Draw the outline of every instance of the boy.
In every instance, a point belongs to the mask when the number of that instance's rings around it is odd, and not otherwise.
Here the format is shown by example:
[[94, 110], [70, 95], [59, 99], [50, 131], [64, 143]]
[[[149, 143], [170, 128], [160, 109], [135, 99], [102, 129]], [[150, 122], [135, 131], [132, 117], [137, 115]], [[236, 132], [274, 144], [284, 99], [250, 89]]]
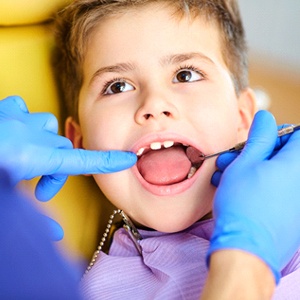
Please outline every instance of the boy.
[[82, 281], [82, 291], [87, 298], [132, 297], [140, 290], [139, 298], [184, 299], [197, 299], [202, 290], [206, 275], [205, 257], [212, 229], [211, 212], [215, 188], [209, 183], [215, 168], [215, 159], [200, 161], [199, 156], [229, 148], [237, 143], [245, 140], [256, 109], [254, 96], [247, 83], [247, 61], [243, 29], [235, 1], [151, 1], [141, 0], [97, 1], [77, 0], [63, 11], [58, 21], [58, 42], [57, 65], [69, 115], [66, 124], [66, 134], [77, 147], [95, 150], [107, 150], [114, 149], [136, 152], [139, 158], [137, 165], [123, 172], [106, 175], [93, 175], [98, 185], [110, 201], [121, 210], [125, 212], [139, 229], [143, 239], [135, 243], [142, 247], [137, 249], [123, 229], [116, 232], [109, 256], [98, 251], [89, 271]]

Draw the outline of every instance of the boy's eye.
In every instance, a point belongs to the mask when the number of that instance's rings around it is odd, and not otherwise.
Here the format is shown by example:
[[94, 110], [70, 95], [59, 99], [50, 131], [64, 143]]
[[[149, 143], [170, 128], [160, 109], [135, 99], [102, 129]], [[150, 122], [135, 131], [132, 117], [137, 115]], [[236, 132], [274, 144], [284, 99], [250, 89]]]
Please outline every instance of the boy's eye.
[[180, 70], [180, 71], [176, 73], [175, 77], [173, 80], [174, 83], [182, 82], [188, 82], [199, 81], [204, 78], [203, 77], [199, 72], [193, 70], [185, 69], [184, 70]]
[[108, 83], [104, 90], [104, 94], [114, 94], [121, 93], [129, 91], [134, 90], [134, 87], [130, 84], [124, 81], [115, 81], [111, 83]]

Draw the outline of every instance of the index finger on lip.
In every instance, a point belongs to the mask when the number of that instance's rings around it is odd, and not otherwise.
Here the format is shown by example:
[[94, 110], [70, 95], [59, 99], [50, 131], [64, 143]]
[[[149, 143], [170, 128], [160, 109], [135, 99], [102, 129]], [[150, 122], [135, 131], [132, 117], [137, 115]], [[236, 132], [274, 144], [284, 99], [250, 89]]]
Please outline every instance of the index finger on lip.
[[120, 171], [131, 167], [135, 164], [137, 159], [135, 154], [129, 152], [119, 151], [99, 151], [79, 149], [57, 149], [54, 153], [51, 164], [52, 168], [48, 174], [59, 174], [70, 175], [112, 173]]

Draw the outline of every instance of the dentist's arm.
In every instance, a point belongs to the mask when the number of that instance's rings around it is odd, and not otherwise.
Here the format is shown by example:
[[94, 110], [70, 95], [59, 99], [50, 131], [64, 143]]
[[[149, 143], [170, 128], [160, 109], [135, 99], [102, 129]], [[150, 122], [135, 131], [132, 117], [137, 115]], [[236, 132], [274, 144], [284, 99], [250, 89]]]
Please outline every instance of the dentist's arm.
[[28, 199], [15, 188], [10, 180], [10, 173], [0, 166], [0, 218], [1, 222], [0, 231], [0, 283], [0, 299], [52, 299], [61, 300], [68, 299], [77, 300], [81, 299], [78, 288], [78, 283], [81, 272], [77, 266], [70, 265], [56, 248], [51, 241], [51, 230], [45, 220]]
[[213, 177], [212, 182], [219, 183], [214, 201], [215, 226], [208, 253], [209, 275], [202, 299], [270, 299], [276, 284], [280, 279], [280, 272], [292, 257], [300, 245], [300, 236], [299, 232], [300, 222], [299, 180], [300, 168], [299, 152], [300, 146], [300, 132], [296, 132], [287, 138], [281, 139], [277, 138], [277, 127], [273, 116], [267, 112], [261, 111], [255, 117], [250, 133], [248, 143], [240, 155], [226, 168], [227, 164], [232, 158], [231, 154], [219, 157], [217, 164], [221, 169], [225, 169], [221, 177]]
[[13, 96], [0, 101], [0, 165], [7, 169], [12, 175], [13, 182], [16, 183], [24, 179], [31, 179], [37, 176], [42, 176], [36, 187], [36, 195], [39, 200], [46, 201], [52, 198], [60, 189], [64, 184], [68, 175], [104, 173], [116, 172], [131, 167], [136, 161], [136, 156], [132, 153], [117, 151], [99, 152], [101, 151], [89, 151], [81, 149], [73, 149], [72, 143], [68, 139], [57, 134], [58, 130], [58, 124], [56, 119], [53, 115], [46, 113], [29, 113], [25, 103], [20, 97]]

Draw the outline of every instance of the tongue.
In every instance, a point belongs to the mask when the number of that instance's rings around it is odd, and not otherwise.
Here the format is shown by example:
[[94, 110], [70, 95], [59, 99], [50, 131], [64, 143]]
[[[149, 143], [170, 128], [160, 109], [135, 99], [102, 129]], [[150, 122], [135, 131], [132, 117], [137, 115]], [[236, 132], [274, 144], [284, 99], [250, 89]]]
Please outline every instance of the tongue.
[[191, 163], [186, 154], [184, 149], [180, 146], [176, 146], [170, 148], [152, 151], [150, 151], [142, 156], [138, 161], [137, 166], [141, 174], [146, 181], [152, 184], [159, 185], [168, 185], [180, 182], [184, 180], [187, 176], [191, 167]]

